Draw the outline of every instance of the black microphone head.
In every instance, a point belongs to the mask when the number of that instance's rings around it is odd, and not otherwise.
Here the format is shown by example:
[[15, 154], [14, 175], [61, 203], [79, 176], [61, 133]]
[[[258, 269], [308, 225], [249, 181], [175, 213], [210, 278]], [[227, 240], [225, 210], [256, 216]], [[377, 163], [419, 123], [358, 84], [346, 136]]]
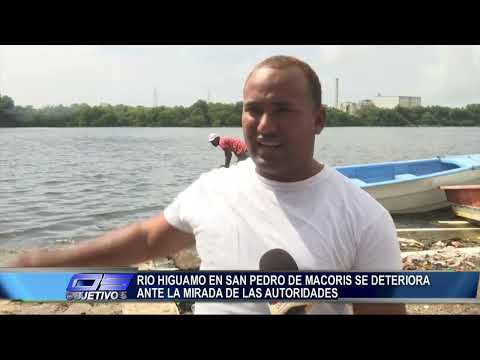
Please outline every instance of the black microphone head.
[[266, 252], [261, 258], [259, 262], [259, 267], [260, 271], [268, 271], [266, 272], [275, 271], [298, 271], [298, 266], [293, 258], [289, 253], [284, 250], [280, 249], [273, 249]]
[[[260, 271], [270, 272], [281, 271], [299, 271], [298, 266], [292, 256], [284, 250], [280, 249], [273, 249], [266, 252], [261, 258], [259, 262], [259, 267]], [[307, 303], [299, 302], [285, 302], [273, 301], [268, 303], [270, 314], [275, 315], [305, 314], [309, 306]]]

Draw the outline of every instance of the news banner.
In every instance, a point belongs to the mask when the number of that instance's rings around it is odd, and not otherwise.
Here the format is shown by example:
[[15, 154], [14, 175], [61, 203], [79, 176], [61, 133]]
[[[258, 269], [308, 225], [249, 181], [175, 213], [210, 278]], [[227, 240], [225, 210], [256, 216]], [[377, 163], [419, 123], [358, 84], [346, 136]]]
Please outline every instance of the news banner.
[[236, 301], [325, 302], [362, 303], [478, 303], [477, 290], [480, 272], [427, 271], [429, 272], [376, 272], [262, 271], [169, 271], [141, 272], [131, 268], [108, 269], [10, 269], [0, 269], [0, 298], [27, 301], [86, 301], [90, 302], [131, 301], [197, 301], [220, 302]]

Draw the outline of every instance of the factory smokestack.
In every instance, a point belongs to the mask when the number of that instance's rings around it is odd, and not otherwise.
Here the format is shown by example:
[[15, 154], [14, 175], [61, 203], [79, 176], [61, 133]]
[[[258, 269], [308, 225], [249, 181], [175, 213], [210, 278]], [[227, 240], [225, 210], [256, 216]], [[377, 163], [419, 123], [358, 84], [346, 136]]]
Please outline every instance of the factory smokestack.
[[339, 80], [340, 79], [336, 78], [335, 95], [335, 108], [338, 109], [339, 109]]
[[158, 107], [158, 95], [157, 90], [158, 89], [154, 88], [153, 97], [153, 105], [154, 107]]

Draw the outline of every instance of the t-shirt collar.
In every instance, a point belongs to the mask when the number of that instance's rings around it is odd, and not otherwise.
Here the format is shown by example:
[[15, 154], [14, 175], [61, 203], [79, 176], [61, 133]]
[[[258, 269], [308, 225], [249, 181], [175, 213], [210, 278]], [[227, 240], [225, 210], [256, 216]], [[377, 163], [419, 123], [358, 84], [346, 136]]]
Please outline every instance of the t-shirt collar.
[[256, 178], [263, 184], [275, 190], [301, 190], [305, 188], [316, 184], [325, 180], [329, 175], [332, 169], [328, 165], [324, 164], [324, 165], [322, 170], [316, 174], [306, 179], [300, 181], [292, 182], [282, 182], [269, 179], [262, 176], [256, 171], [255, 166], [253, 169]]

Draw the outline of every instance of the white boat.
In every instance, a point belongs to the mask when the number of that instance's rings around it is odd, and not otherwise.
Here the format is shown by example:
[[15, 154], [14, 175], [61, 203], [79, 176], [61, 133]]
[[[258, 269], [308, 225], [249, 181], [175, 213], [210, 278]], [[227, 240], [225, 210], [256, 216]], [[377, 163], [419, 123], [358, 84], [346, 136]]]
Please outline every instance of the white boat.
[[444, 191], [439, 187], [468, 184], [480, 184], [480, 153], [470, 155], [446, 156], [429, 159], [343, 166], [336, 167], [336, 169], [367, 192], [378, 201], [389, 211], [393, 214], [400, 214], [426, 212], [443, 208], [450, 206]]

